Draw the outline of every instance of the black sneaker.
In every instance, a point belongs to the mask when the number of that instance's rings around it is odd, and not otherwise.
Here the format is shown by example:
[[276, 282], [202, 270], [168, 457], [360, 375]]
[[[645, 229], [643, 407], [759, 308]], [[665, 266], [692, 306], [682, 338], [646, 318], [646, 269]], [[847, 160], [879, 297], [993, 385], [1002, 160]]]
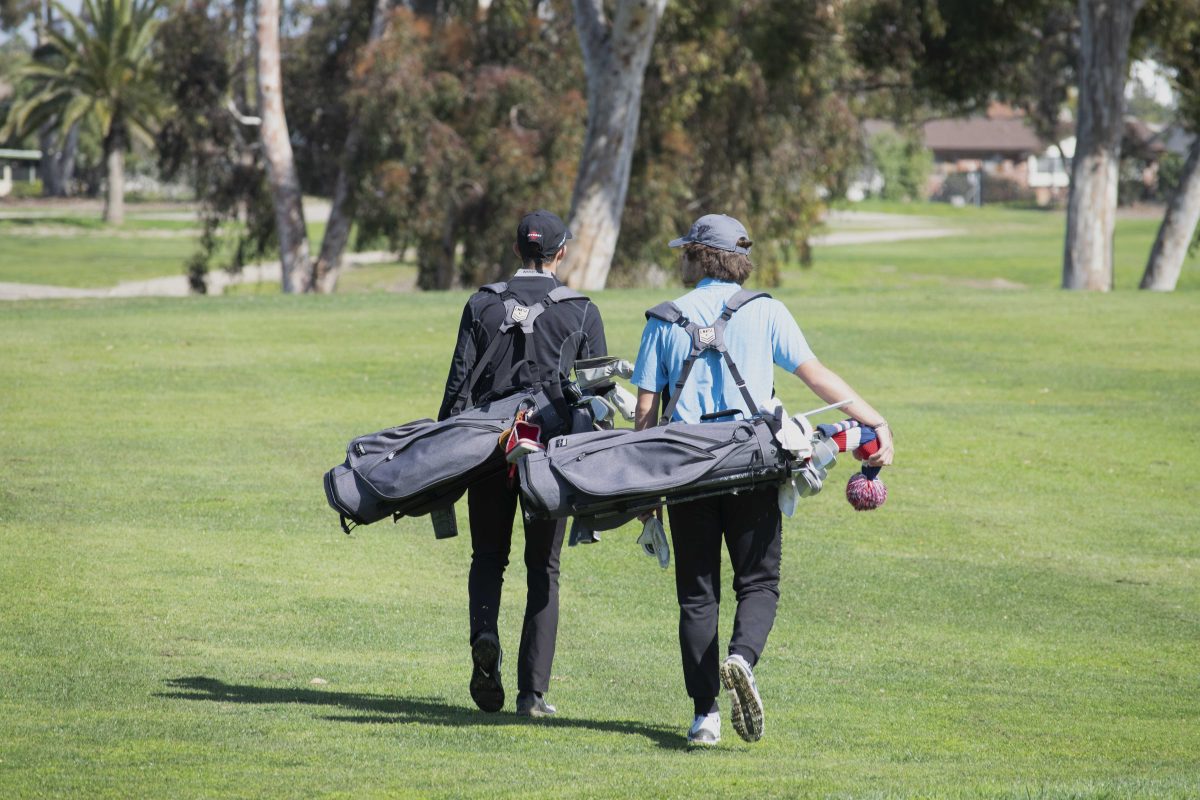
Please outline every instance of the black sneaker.
[[490, 632], [484, 632], [479, 635], [472, 645], [473, 670], [470, 682], [470, 692], [473, 700], [481, 710], [491, 713], [497, 712], [503, 707], [505, 698], [500, 675], [502, 652], [497, 635]]
[[553, 716], [556, 712], [556, 708], [545, 701], [543, 695], [535, 692], [522, 692], [518, 693], [516, 709], [517, 716], [527, 716], [536, 718]]

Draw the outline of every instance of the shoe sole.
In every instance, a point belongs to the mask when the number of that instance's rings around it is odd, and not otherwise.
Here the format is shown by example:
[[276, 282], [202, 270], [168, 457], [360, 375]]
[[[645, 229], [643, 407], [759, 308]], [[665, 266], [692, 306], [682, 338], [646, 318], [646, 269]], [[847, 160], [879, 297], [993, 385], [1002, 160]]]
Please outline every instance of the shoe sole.
[[494, 713], [502, 709], [504, 704], [504, 692], [499, 676], [501, 653], [498, 643], [487, 639], [479, 639], [472, 647], [473, 672], [470, 682], [470, 694], [477, 706], [485, 712]]
[[552, 712], [545, 712], [535, 707], [528, 709], [517, 708], [517, 716], [533, 718], [549, 718], [556, 715], [556, 711]]
[[687, 741], [687, 748], [698, 749], [711, 748], [717, 746], [721, 742], [719, 738], [712, 740], [702, 740], [689, 738]]
[[735, 730], [743, 740], [750, 742], [757, 741], [762, 737], [764, 728], [764, 716], [761, 700], [753, 685], [751, 675], [735, 662], [727, 661], [721, 665], [720, 674], [722, 684], [729, 693], [731, 702], [731, 722]]

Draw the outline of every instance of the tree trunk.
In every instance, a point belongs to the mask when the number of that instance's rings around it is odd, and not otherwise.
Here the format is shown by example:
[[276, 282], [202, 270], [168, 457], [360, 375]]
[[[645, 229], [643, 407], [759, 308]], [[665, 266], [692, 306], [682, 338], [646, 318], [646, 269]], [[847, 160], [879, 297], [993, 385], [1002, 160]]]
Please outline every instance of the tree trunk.
[[106, 223], [114, 225], [124, 224], [124, 141], [119, 129], [114, 129], [104, 140], [105, 157], [107, 172], [107, 183], [103, 218]]
[[59, 162], [62, 196], [71, 196], [73, 192], [73, 183], [78, 151], [79, 131], [80, 124], [76, 123], [69, 130], [64, 139]]
[[666, 0], [620, 0], [612, 23], [605, 16], [602, 0], [574, 0], [575, 22], [583, 54], [588, 86], [588, 122], [583, 152], [573, 194], [569, 225], [574, 237], [559, 275], [573, 288], [602, 289], [607, 281], [621, 225], [638, 126], [645, 69]]
[[1062, 280], [1062, 288], [1101, 291], [1110, 291], [1113, 285], [1113, 235], [1117, 206], [1120, 147], [1124, 126], [1124, 89], [1127, 73], [1128, 54], [1134, 18], [1145, 0], [1079, 0], [1080, 20], [1080, 57], [1078, 114], [1075, 155], [1072, 162]]
[[1192, 142], [1179, 186], [1166, 211], [1139, 287], [1156, 291], [1174, 291], [1200, 218], [1200, 134]]
[[282, 288], [285, 293], [302, 293], [311, 290], [313, 281], [313, 269], [303, 211], [301, 189], [296, 171], [283, 103], [279, 35], [279, 0], [258, 0], [257, 16], [258, 88], [263, 149], [268, 168], [268, 181], [274, 206], [282, 269]]
[[[315, 267], [315, 285], [318, 292], [328, 293], [334, 291], [342, 269], [341, 259], [353, 224], [355, 208], [355, 194], [351, 175], [362, 139], [361, 112], [356, 108], [343, 147], [333, 195], [331, 208], [321, 248]], [[376, 0], [367, 45], [372, 44], [383, 36], [389, 24], [392, 10], [392, 0]]]

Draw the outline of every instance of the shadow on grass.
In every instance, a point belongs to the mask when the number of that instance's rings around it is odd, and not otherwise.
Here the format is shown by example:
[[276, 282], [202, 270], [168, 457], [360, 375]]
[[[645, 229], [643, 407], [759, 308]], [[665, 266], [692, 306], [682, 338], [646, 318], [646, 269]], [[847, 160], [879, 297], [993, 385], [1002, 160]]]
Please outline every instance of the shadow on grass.
[[362, 713], [329, 715], [322, 718], [330, 721], [383, 724], [410, 723], [467, 727], [472, 726], [531, 724], [553, 728], [577, 728], [647, 737], [661, 748], [680, 750], [687, 749], [682, 730], [627, 721], [573, 719], [562, 717], [534, 721], [517, 717], [511, 713], [487, 714], [468, 707], [448, 704], [435, 698], [404, 698], [382, 695], [309, 689], [228, 684], [212, 677], [194, 676], [165, 681], [174, 691], [155, 693], [156, 697], [217, 702], [259, 704], [298, 704], [327, 707]]

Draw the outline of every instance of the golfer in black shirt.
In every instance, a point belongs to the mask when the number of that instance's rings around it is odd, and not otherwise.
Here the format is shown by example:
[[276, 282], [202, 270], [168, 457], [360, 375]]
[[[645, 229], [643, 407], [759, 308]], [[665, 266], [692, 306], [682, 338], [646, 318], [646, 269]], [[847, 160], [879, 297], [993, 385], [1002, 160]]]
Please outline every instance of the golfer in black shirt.
[[[565, 255], [570, 232], [558, 216], [540, 209], [522, 218], [513, 249], [524, 265], [502, 287], [488, 286], [472, 295], [464, 308], [439, 418], [446, 419], [461, 410], [532, 388], [567, 382], [574, 360], [607, 355], [603, 325], [598, 309], [583, 296], [557, 302], [545, 302], [549, 293], [561, 285], [555, 274]], [[508, 564], [519, 492], [506, 473], [472, 486], [468, 491], [472, 554], [468, 585], [473, 672], [469, 688], [474, 701], [483, 711], [496, 712], [504, 706], [498, 620], [504, 572]], [[524, 520], [528, 590], [517, 666], [517, 714], [544, 717], [556, 712], [544, 699], [549, 683], [557, 633], [560, 555], [565, 533], [565, 520]], [[545, 310], [534, 320], [532, 337], [515, 328], [504, 334], [498, 331], [507, 318], [506, 300], [515, 301], [520, 312], [543, 302]], [[471, 388], [466, 384], [496, 336], [505, 337], [494, 350]], [[544, 438], [561, 432], [542, 430]]]

